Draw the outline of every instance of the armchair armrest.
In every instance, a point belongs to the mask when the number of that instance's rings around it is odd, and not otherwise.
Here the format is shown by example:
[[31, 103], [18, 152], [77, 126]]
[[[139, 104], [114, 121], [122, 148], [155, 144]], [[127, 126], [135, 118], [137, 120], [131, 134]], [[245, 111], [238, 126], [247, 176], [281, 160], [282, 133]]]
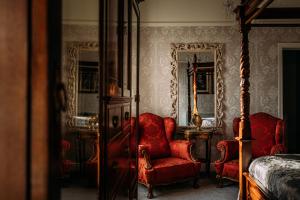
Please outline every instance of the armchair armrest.
[[219, 160], [216, 161], [216, 163], [223, 163], [227, 161], [232, 160], [238, 157], [238, 150], [239, 148], [238, 141], [234, 140], [225, 140], [218, 142], [217, 147], [217, 151], [218, 149], [221, 153], [221, 156]]
[[149, 170], [152, 169], [152, 166], [150, 157], [149, 152], [147, 146], [143, 145], [139, 145], [138, 148], [138, 155], [140, 160], [141, 158], [142, 162], [144, 162], [145, 169]]
[[274, 145], [271, 149], [270, 155], [279, 154], [286, 153], [287, 151], [287, 150], [284, 145], [280, 144], [275, 144], [277, 145]]
[[175, 140], [169, 143], [171, 151], [171, 155], [174, 157], [176, 157], [192, 161], [197, 162], [197, 159], [192, 156], [191, 152], [193, 145], [193, 143], [189, 141], [183, 140]]

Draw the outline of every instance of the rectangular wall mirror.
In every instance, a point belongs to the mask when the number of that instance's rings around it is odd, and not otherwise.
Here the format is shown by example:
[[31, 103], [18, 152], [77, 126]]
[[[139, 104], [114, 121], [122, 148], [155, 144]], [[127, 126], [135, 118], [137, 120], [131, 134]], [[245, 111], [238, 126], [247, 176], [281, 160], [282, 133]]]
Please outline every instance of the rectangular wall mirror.
[[194, 105], [193, 80], [194, 72], [193, 74], [194, 66], [196, 70], [197, 102], [198, 111], [203, 120], [202, 127], [215, 127], [220, 128], [223, 124], [222, 120], [223, 114], [223, 106], [222, 102], [223, 98], [223, 81], [222, 76], [223, 60], [222, 56], [223, 52], [223, 44], [215, 43], [177, 43], [172, 45], [172, 49], [171, 56], [172, 54], [171, 70], [172, 76], [171, 87], [172, 107], [172, 111], [171, 115], [176, 118], [179, 126], [192, 126], [191, 117]]

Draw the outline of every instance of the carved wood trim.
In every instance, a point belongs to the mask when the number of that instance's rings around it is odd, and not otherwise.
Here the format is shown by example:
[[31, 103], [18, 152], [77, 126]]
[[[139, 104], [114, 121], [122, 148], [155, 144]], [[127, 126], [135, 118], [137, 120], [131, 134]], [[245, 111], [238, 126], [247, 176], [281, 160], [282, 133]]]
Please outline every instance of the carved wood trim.
[[172, 77], [170, 83], [170, 91], [172, 104], [171, 105], [171, 111], [170, 116], [174, 118], [178, 123], [178, 109], [179, 105], [178, 100], [178, 60], [178, 51], [190, 51], [188, 50], [194, 51], [213, 50], [215, 57], [215, 70], [216, 74], [215, 75], [216, 79], [215, 86], [215, 109], [216, 127], [223, 128], [223, 115], [224, 117], [223, 109], [224, 89], [223, 76], [222, 71], [223, 73], [223, 67], [224, 63], [223, 59], [224, 45], [223, 43], [204, 43], [197, 42], [193, 43], [171, 43], [171, 58], [172, 56], [171, 65], [171, 73]]
[[71, 42], [66, 42], [65, 45], [65, 57], [64, 68], [65, 80], [67, 87], [66, 86], [67, 96], [67, 102], [66, 119], [66, 123], [67, 127], [72, 127], [76, 124], [75, 123], [73, 116], [77, 115], [77, 91], [76, 93], [78, 86], [77, 81], [79, 61], [79, 56], [80, 50], [91, 50], [98, 51], [99, 47], [99, 46], [98, 42], [92, 41], [78, 42], [80, 41], [73, 41]]

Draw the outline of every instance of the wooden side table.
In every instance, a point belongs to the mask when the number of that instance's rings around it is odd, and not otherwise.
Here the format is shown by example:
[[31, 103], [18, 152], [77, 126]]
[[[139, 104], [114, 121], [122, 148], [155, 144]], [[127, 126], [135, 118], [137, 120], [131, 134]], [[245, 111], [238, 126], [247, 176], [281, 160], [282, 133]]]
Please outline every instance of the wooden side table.
[[184, 135], [187, 140], [204, 140], [206, 145], [206, 154], [205, 158], [200, 158], [199, 160], [206, 163], [206, 172], [208, 175], [210, 171], [211, 155], [211, 141], [213, 134], [213, 133], [217, 130], [213, 128], [201, 129], [199, 130], [195, 128], [191, 129], [188, 129], [184, 131]]
[[[87, 162], [97, 159], [99, 154], [98, 142], [99, 138], [99, 133], [98, 129], [91, 129], [78, 127], [74, 127], [69, 130], [69, 131], [74, 134], [76, 135], [76, 137], [77, 141], [75, 147], [76, 145], [77, 152], [76, 156], [76, 160], [79, 164], [79, 168], [80, 174], [81, 174], [85, 173], [86, 163]], [[91, 155], [87, 158], [86, 157], [86, 140], [92, 140], [93, 151]]]

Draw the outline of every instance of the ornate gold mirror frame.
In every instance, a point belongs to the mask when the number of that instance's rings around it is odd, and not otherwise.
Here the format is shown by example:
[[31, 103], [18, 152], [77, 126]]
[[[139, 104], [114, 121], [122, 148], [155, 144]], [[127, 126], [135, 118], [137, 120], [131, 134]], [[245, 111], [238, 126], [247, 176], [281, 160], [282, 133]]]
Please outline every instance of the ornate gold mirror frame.
[[178, 112], [179, 108], [178, 93], [179, 89], [178, 82], [178, 51], [191, 51], [193, 52], [198, 51], [214, 51], [215, 73], [215, 118], [216, 122], [215, 126], [219, 128], [223, 128], [223, 107], [224, 89], [222, 73], [224, 63], [223, 60], [223, 52], [224, 44], [220, 43], [171, 43], [171, 55], [172, 59], [171, 64], [171, 72], [172, 76], [170, 88], [172, 104], [171, 115], [178, 123]]
[[64, 68], [65, 80], [67, 84], [66, 90], [68, 102], [67, 100], [66, 122], [67, 127], [74, 127], [75, 125], [75, 120], [74, 116], [78, 115], [77, 114], [77, 97], [78, 79], [79, 57], [80, 51], [84, 50], [91, 51], [98, 51], [99, 47], [98, 42], [89, 41], [85, 42], [82, 42], [75, 41], [71, 42], [66, 42], [65, 45], [65, 61]]

